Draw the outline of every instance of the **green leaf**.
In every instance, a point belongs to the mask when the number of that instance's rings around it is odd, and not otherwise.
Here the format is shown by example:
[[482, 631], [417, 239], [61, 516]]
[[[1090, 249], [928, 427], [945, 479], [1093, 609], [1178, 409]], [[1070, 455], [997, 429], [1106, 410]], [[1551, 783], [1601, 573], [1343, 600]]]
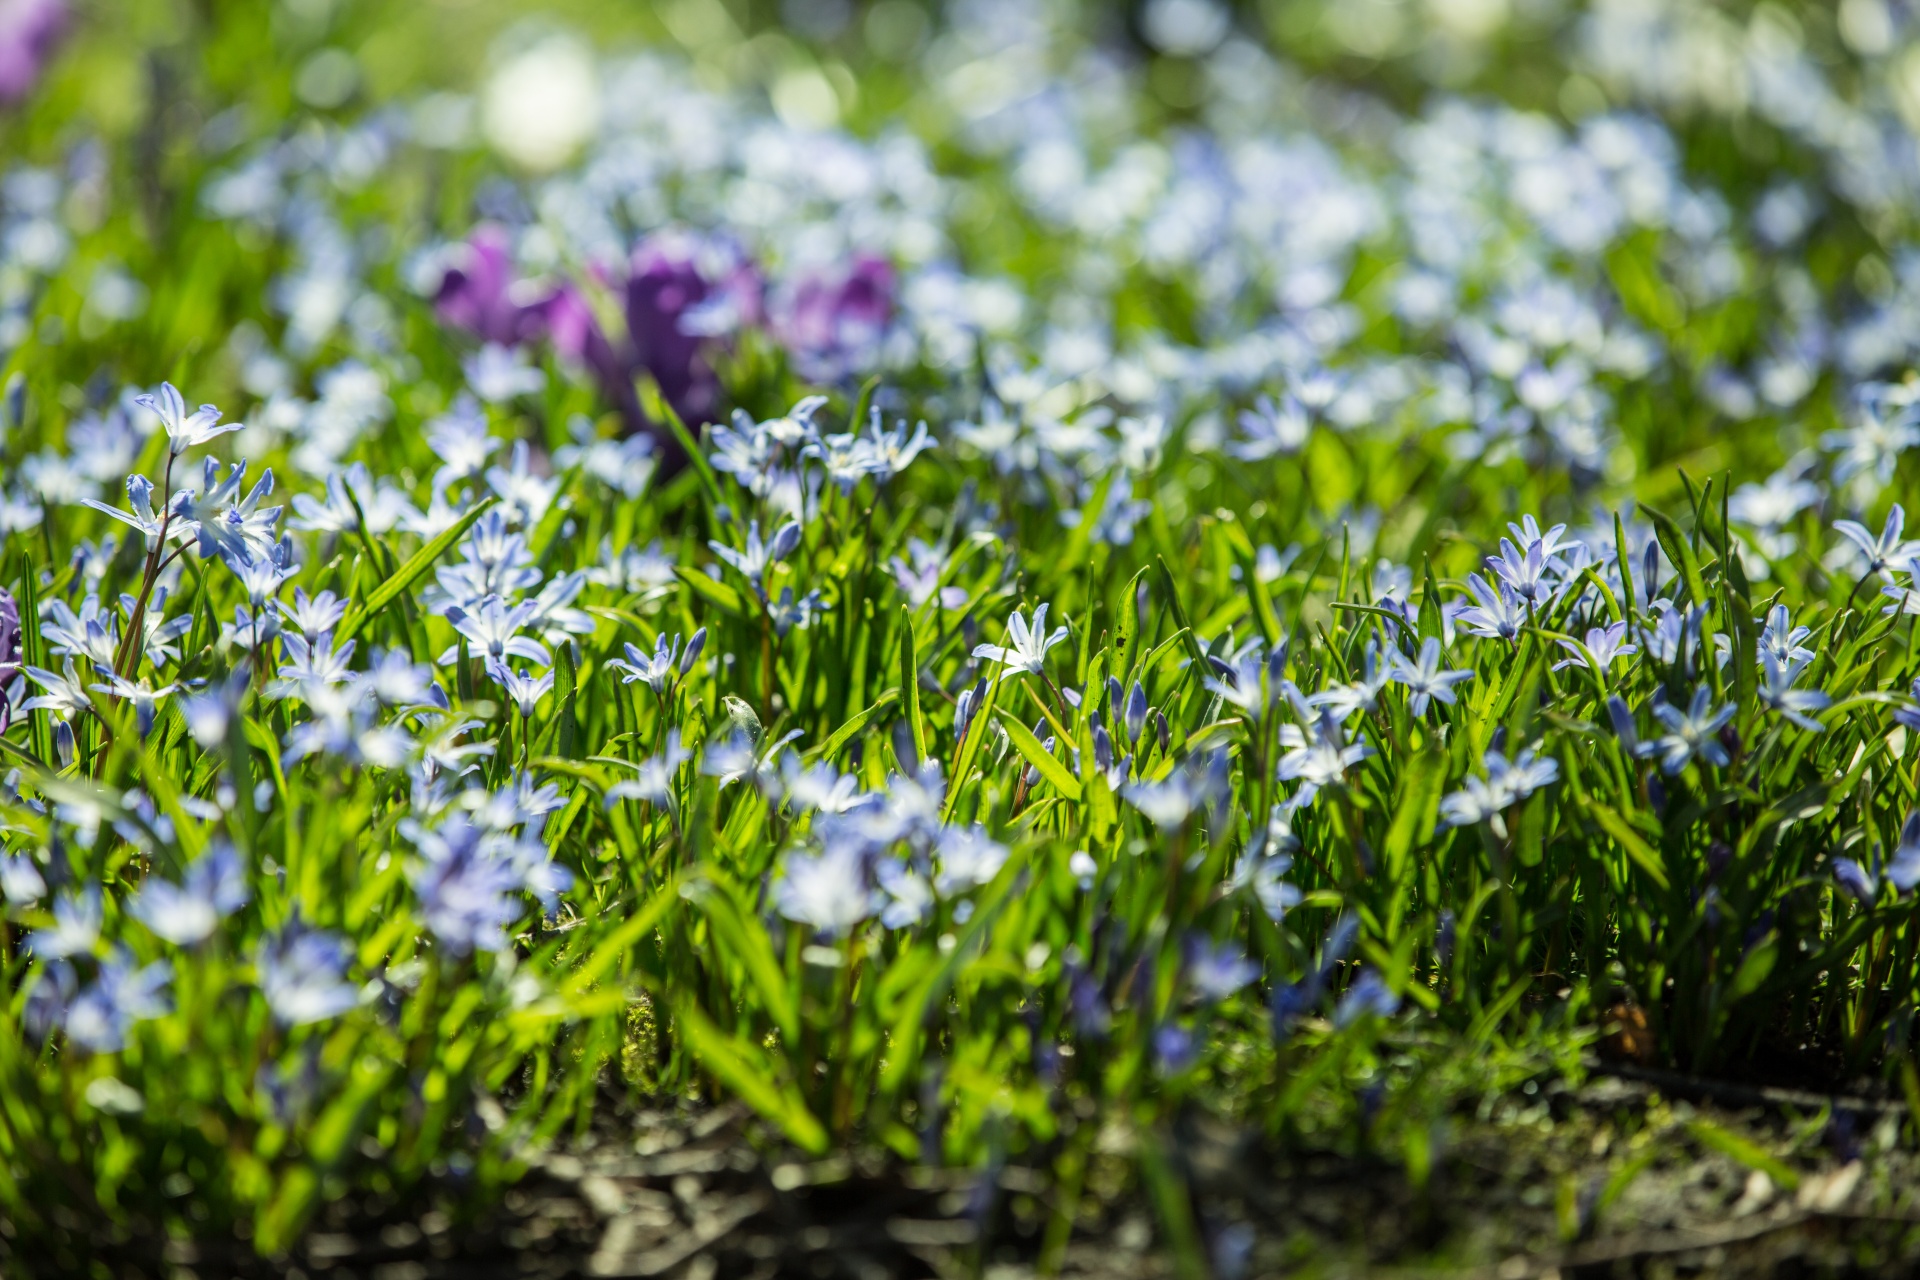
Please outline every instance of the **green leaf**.
[[697, 441], [681, 418], [661, 396], [649, 397], [654, 400], [658, 415], [665, 421], [670, 433], [683, 450], [692, 469], [697, 474], [713, 508], [717, 509], [726, 505], [716, 474]]
[[[47, 668], [48, 661], [41, 629], [35, 620], [40, 618], [39, 586], [31, 558], [21, 551], [16, 557], [16, 570], [20, 593], [16, 603], [21, 621], [20, 633], [21, 653], [25, 665]], [[49, 713], [43, 709], [29, 713], [30, 723], [29, 734], [34, 756], [51, 768], [56, 767], [52, 723]]]
[[772, 1065], [762, 1050], [725, 1035], [691, 1000], [683, 999], [672, 1002], [676, 1030], [694, 1056], [700, 1060], [719, 1082], [760, 1115], [781, 1128], [794, 1143], [815, 1156], [826, 1153], [830, 1136], [791, 1086], [775, 1084]]
[[1779, 940], [1777, 931], [1769, 931], [1761, 941], [1749, 949], [1743, 958], [1727, 990], [1726, 1003], [1730, 1005], [1751, 995], [1760, 988], [1775, 968], [1779, 953]]
[[1389, 879], [1396, 883], [1403, 878], [1408, 860], [1416, 841], [1423, 842], [1431, 838], [1446, 777], [1448, 758], [1444, 751], [1428, 749], [1413, 758], [1406, 767], [1395, 804], [1393, 818], [1383, 845], [1384, 863]]
[[1184, 638], [1189, 656], [1197, 663], [1205, 665], [1206, 653], [1193, 632], [1181, 600], [1173, 574], [1163, 555], [1157, 558], [1162, 580], [1162, 584], [1167, 594], [1167, 602], [1175, 622]]
[[1028, 880], [1025, 850], [1015, 849], [952, 948], [943, 952], [937, 965], [905, 999], [891, 1030], [887, 1059], [881, 1075], [881, 1094], [894, 1098], [920, 1060], [920, 1044], [928, 1016], [944, 998], [962, 965], [972, 958], [975, 946], [1014, 897], [1023, 892]]
[[928, 741], [922, 714], [919, 683], [920, 664], [917, 641], [913, 626], [911, 608], [903, 603], [901, 611], [899, 657], [900, 673], [900, 686], [904, 710], [911, 734], [917, 759], [924, 763], [928, 757]]
[[1004, 728], [1016, 750], [1068, 801], [1078, 801], [1082, 794], [1082, 787], [1064, 764], [1045, 749], [1044, 745], [1010, 712], [1003, 708], [996, 708]]
[[996, 707], [999, 693], [1005, 682], [1003, 677], [988, 680], [986, 693], [978, 710], [974, 712], [964, 740], [959, 745], [958, 756], [942, 813], [942, 821], [950, 820], [964, 785], [971, 775], [974, 760], [986, 735], [985, 730], [991, 714]]
[[1603, 803], [1591, 800], [1586, 807], [1588, 812], [1642, 870], [1663, 890], [1669, 887], [1670, 881], [1660, 852], [1652, 846], [1615, 811]]
[[1120, 600], [1115, 619], [1116, 646], [1119, 656], [1118, 665], [1114, 669], [1124, 680], [1133, 676], [1133, 664], [1140, 632], [1137, 604], [1139, 587], [1147, 569], [1142, 567], [1129, 580]]
[[424, 575], [437, 559], [460, 540], [478, 519], [498, 501], [490, 495], [478, 503], [399, 566], [390, 577], [369, 594], [362, 606], [348, 615], [336, 630], [335, 643], [337, 647], [352, 638], [369, 621], [380, 614]]
[[851, 433], [858, 433], [866, 423], [873, 398], [881, 382], [880, 376], [876, 374], [870, 377], [863, 383], [851, 408], [849, 415], [847, 429]]
[[573, 659], [570, 644], [562, 644], [556, 649], [556, 668], [555, 699], [557, 710], [554, 734], [555, 751], [561, 758], [572, 759], [578, 752], [578, 723], [575, 704], [578, 687], [578, 674]]
[[744, 618], [752, 616], [746, 605], [744, 598], [734, 588], [711, 577], [702, 570], [676, 565], [674, 569], [675, 574], [694, 594], [720, 610], [734, 616]]
[[561, 993], [570, 997], [583, 996], [624, 958], [635, 943], [655, 930], [669, 909], [680, 900], [678, 878], [669, 878], [639, 912], [629, 918], [595, 944], [587, 960], [569, 976]]
[[800, 1044], [800, 1018], [798, 1000], [778, 962], [764, 928], [752, 919], [741, 903], [738, 889], [711, 867], [689, 886], [690, 901], [705, 915], [726, 958], [739, 962], [746, 970], [769, 1015], [791, 1049]]
[[814, 754], [816, 759], [829, 760], [850, 740], [869, 725], [879, 713], [900, 701], [900, 690], [890, 689], [880, 695], [873, 704], [851, 717], [837, 729], [828, 738]]

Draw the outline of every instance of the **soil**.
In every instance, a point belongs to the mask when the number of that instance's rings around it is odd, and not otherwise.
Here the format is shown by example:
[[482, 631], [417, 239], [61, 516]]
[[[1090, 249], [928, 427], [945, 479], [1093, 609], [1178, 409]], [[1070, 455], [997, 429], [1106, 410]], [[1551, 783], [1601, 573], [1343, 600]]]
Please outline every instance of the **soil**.
[[[1578, 1089], [1555, 1085], [1481, 1102], [1439, 1134], [1432, 1175], [1418, 1186], [1399, 1164], [1364, 1154], [1279, 1147], [1196, 1115], [1179, 1126], [1166, 1144], [1189, 1182], [1203, 1265], [1222, 1280], [1304, 1275], [1541, 1277], [1904, 1276], [1920, 1268], [1920, 1169], [1903, 1104], [1674, 1077], [1626, 1064], [1603, 1067]], [[783, 1150], [741, 1109], [608, 1111], [590, 1135], [535, 1160], [525, 1178], [482, 1212], [453, 1212], [459, 1188], [435, 1183], [402, 1206], [344, 1202], [328, 1207], [292, 1257], [264, 1262], [238, 1241], [139, 1242], [89, 1259], [93, 1275], [189, 1279], [263, 1274], [317, 1280], [626, 1276], [718, 1280], [886, 1280], [893, 1277], [1012, 1279], [1033, 1275], [1054, 1193], [1046, 1173], [1012, 1164], [987, 1174], [915, 1167], [872, 1152], [809, 1162]], [[1087, 1280], [1181, 1275], [1143, 1196], [1129, 1180], [1128, 1134], [1102, 1132], [1061, 1274]], [[0, 1270], [38, 1275], [63, 1272], [21, 1242], [0, 1241]]]

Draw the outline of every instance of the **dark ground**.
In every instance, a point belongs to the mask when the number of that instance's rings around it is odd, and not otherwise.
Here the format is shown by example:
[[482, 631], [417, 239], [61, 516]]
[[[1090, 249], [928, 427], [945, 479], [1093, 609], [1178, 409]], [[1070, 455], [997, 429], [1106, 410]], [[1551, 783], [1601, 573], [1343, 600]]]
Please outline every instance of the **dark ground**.
[[[1622, 1066], [1575, 1089], [1554, 1084], [1482, 1103], [1449, 1121], [1427, 1186], [1417, 1189], [1399, 1166], [1364, 1156], [1279, 1150], [1198, 1119], [1173, 1136], [1175, 1157], [1186, 1165], [1204, 1245], [1218, 1277], [1428, 1275], [1489, 1277], [1888, 1276], [1920, 1273], [1920, 1164], [1903, 1129], [1905, 1105], [1734, 1085], [1708, 1085]], [[295, 1256], [265, 1265], [238, 1243], [159, 1243], [99, 1259], [93, 1275], [195, 1277], [267, 1274], [330, 1280], [430, 1280], [435, 1277], [663, 1276], [694, 1280], [924, 1277], [1008, 1280], [1033, 1275], [1053, 1191], [1045, 1174], [1009, 1164], [990, 1179], [869, 1156], [802, 1163], [782, 1155], [738, 1109], [612, 1114], [589, 1137], [540, 1160], [497, 1206], [460, 1219], [434, 1206], [436, 1190], [401, 1208], [343, 1202], [327, 1210]], [[1062, 1274], [1087, 1280], [1177, 1275], [1151, 1211], [1126, 1178], [1128, 1135], [1102, 1132]], [[22, 1240], [14, 1264], [36, 1261]], [[57, 1274], [42, 1256], [31, 1274]]]

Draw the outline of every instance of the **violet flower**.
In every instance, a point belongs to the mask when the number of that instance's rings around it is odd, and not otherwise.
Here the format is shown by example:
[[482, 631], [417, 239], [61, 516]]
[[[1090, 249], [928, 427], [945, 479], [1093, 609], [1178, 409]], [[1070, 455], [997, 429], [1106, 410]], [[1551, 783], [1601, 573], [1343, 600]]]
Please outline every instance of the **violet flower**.
[[577, 300], [569, 296], [568, 286], [539, 286], [516, 277], [506, 230], [494, 224], [481, 224], [470, 236], [459, 263], [445, 271], [434, 299], [436, 312], [442, 322], [474, 334], [483, 343], [509, 347], [541, 341], [554, 329], [553, 312], [564, 311], [571, 333]]
[[11, 710], [7, 690], [20, 673], [22, 658], [21, 638], [18, 607], [14, 599], [4, 588], [0, 588], [0, 733], [4, 733], [10, 724]]
[[70, 14], [66, 0], [0, 0], [0, 104], [15, 104], [29, 96], [67, 32]]
[[895, 273], [885, 258], [861, 253], [843, 268], [806, 274], [777, 292], [769, 305], [769, 327], [774, 337], [789, 352], [801, 377], [824, 383], [839, 382], [874, 365], [894, 311]]

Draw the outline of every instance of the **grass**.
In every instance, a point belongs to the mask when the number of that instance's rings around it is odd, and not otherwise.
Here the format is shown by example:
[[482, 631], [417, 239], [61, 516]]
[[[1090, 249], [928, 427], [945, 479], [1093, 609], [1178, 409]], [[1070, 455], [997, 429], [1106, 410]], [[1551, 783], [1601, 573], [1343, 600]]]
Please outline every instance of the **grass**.
[[[1433, 379], [1350, 422], [1317, 406], [1289, 446], [1256, 458], [1221, 450], [1261, 392], [1307, 391], [1310, 375], [1130, 378], [1172, 345], [1217, 351], [1268, 317], [1270, 290], [1219, 301], [1198, 271], [1163, 270], [1056, 221], [1011, 164], [905, 90], [888, 59], [786, 38], [694, 50], [704, 75], [736, 48], [872, 86], [844, 110], [856, 133], [905, 121], [954, 200], [930, 232], [981, 281], [1006, 280], [1036, 315], [1072, 274], [1108, 271], [1109, 337], [1138, 364], [1067, 376], [1029, 358], [1073, 325], [1045, 322], [945, 359], [930, 336], [823, 376], [772, 320], [711, 345], [716, 410], [740, 408], [767, 457], [739, 464], [710, 426], [680, 421], [656, 366], [598, 378], [556, 335], [524, 344], [519, 390], [458, 411], [481, 347], [419, 283], [422, 262], [546, 187], [472, 145], [426, 147], [360, 112], [444, 82], [478, 54], [395, 44], [423, 18], [368, 4], [320, 20], [203, 5], [180, 43], [96, 12], [9, 132], [22, 154], [55, 163], [66, 255], [37, 266], [16, 245], [1, 468], [0, 582], [19, 604], [24, 665], [77, 678], [0, 734], [11, 778], [0, 811], [0, 1208], [18, 1243], [198, 1235], [284, 1255], [327, 1203], [456, 1180], [478, 1205], [525, 1174], [529, 1155], [588, 1131], [604, 1098], [738, 1100], [798, 1153], [883, 1149], [903, 1161], [1048, 1172], [1040, 1267], [1064, 1260], [1102, 1131], [1131, 1134], [1127, 1167], [1177, 1268], [1212, 1265], [1173, 1135], [1204, 1114], [1297, 1149], [1372, 1152], [1423, 1180], [1458, 1099], [1582, 1070], [1580, 1055], [1629, 1020], [1654, 1060], [1692, 1075], [1795, 1070], [1920, 1097], [1909, 1030], [1920, 978], [1911, 886], [1920, 629], [1881, 592], [1908, 569], [1846, 561], [1836, 517], [1879, 529], [1912, 464], [1852, 470], [1828, 431], [1906, 430], [1905, 384], [1858, 411], [1834, 366], [1794, 405], [1735, 422], [1706, 393], [1709, 372], [1762, 359], [1792, 270], [1843, 311], [1896, 236], [1838, 195], [1802, 254], [1722, 231], [1755, 282], [1722, 298], [1694, 296], [1682, 230], [1648, 225], [1569, 251], [1509, 209], [1498, 228], [1658, 352], [1644, 377], [1581, 363], [1602, 446], [1544, 412], [1508, 440]], [[1413, 252], [1400, 223], [1336, 259], [1353, 333], [1326, 361], [1352, 385], [1386, 362], [1427, 377], [1466, 340], [1404, 319], [1386, 296]], [[1744, 212], [1782, 174], [1823, 181], [1778, 130], [1764, 165], [1714, 121], [1678, 121], [1678, 170]], [[167, 378], [255, 425], [179, 452], [117, 389]], [[201, 494], [152, 544], [81, 497], [118, 507], [122, 479], [86, 467], [119, 449], [127, 471]], [[302, 107], [267, 51], [354, 47], [366, 83], [334, 108]], [[826, 475], [870, 415], [930, 425], [932, 445], [906, 464]], [[202, 458], [239, 460], [310, 502], [270, 519], [200, 478]], [[1813, 492], [1779, 520], [1754, 520], [1734, 494], [1788, 461]], [[267, 213], [221, 216], [220, 185], [252, 160], [277, 166]], [[293, 295], [337, 269], [353, 302], [314, 338]], [[1385, 191], [1401, 161], [1327, 126], [1356, 184]], [[491, 591], [535, 650], [490, 666], [479, 600]], [[1022, 669], [994, 658], [1041, 610], [1063, 634]], [[1493, 267], [1460, 285], [1465, 313], [1492, 316], [1512, 282]], [[599, 325], [621, 331], [616, 278], [574, 277]], [[1130, 80], [1142, 137], [1185, 115]], [[463, 470], [445, 434], [460, 411], [491, 447]], [[139, 284], [138, 307], [101, 302], [108, 263]], [[1700, 1126], [1691, 1137], [1740, 1163], [1774, 1159]], [[1560, 552], [1520, 518], [1583, 522]], [[692, 178], [667, 201], [688, 221], [707, 205]], [[1520, 403], [1513, 376], [1474, 371], [1478, 389]], [[901, 223], [918, 214], [897, 191], [865, 210]], [[236, 508], [253, 533], [209, 556]], [[652, 456], [607, 458], [640, 424]], [[341, 608], [309, 627], [293, 591]], [[821, 392], [811, 435], [781, 419]], [[1435, 694], [1408, 672], [1467, 673]], [[1068, 25], [1060, 58], [1094, 38]]]

